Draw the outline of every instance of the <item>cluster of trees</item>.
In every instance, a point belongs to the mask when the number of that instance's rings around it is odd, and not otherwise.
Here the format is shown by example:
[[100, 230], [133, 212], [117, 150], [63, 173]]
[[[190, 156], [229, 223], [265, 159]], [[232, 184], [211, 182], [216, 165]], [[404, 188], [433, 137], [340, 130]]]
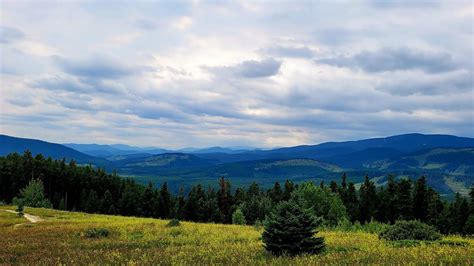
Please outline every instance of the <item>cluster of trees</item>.
[[195, 185], [188, 192], [181, 189], [177, 195], [171, 195], [166, 182], [156, 189], [151, 183], [147, 186], [135, 183], [132, 179], [123, 179], [118, 176], [90, 166], [79, 166], [73, 161], [67, 163], [63, 160], [54, 160], [38, 155], [34, 157], [27, 151], [22, 155], [14, 153], [0, 159], [0, 199], [9, 202], [33, 179], [41, 180], [44, 185], [45, 196], [55, 209], [73, 210], [97, 213], [177, 219], [201, 222], [252, 224], [261, 223], [278, 204], [297, 197], [302, 199], [303, 207], [312, 211], [315, 217], [321, 217], [324, 224], [333, 225], [346, 221], [365, 223], [372, 220], [389, 223], [393, 223], [398, 220], [417, 220], [436, 226], [442, 233], [453, 233], [474, 234], [474, 188], [470, 200], [458, 194], [454, 200], [450, 202], [441, 199], [440, 195], [426, 185], [426, 180], [423, 176], [414, 182], [407, 179], [397, 180], [390, 176], [385, 186], [377, 187], [367, 176], [358, 189], [354, 183], [347, 183], [346, 174], [342, 176], [341, 183], [331, 182], [328, 186], [323, 183], [316, 185], [310, 182], [298, 185], [288, 180], [282, 185], [277, 182], [271, 189], [263, 190], [256, 182], [245, 188], [232, 189], [229, 181], [221, 177], [218, 188]]
[[423, 176], [415, 181], [408, 179], [397, 180], [393, 176], [389, 176], [386, 186], [376, 187], [374, 183], [366, 176], [364, 182], [357, 192], [353, 183], [346, 185], [346, 176], [344, 174], [340, 185], [331, 181], [330, 188], [331, 192], [338, 195], [343, 202], [350, 220], [352, 222], [358, 221], [362, 223], [372, 220], [392, 224], [399, 220], [417, 220], [435, 226], [441, 232], [446, 234], [451, 233], [474, 234], [474, 186], [470, 193], [470, 199], [463, 197], [458, 193], [453, 201], [447, 201], [442, 199], [438, 192], [427, 186], [426, 178]]

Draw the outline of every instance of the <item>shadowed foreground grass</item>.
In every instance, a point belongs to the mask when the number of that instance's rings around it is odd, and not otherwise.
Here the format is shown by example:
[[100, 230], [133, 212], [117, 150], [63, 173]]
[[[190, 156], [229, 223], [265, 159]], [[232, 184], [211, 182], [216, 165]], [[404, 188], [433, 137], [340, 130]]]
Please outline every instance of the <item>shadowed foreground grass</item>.
[[[303, 265], [314, 264], [352, 264], [356, 263], [391, 264], [453, 264], [474, 265], [474, 240], [455, 236], [445, 237], [444, 242], [422, 243], [414, 245], [396, 245], [378, 239], [377, 235], [363, 232], [349, 232], [327, 231], [319, 233], [326, 238], [327, 249], [323, 254], [294, 257], [275, 257], [265, 252], [260, 237], [262, 232], [250, 226], [190, 223], [182, 222], [180, 227], [165, 227], [168, 221], [155, 219], [100, 215], [59, 211], [55, 210], [26, 208], [24, 212], [42, 217], [46, 221], [36, 224], [26, 224], [19, 226], [12, 226], [27, 220], [4, 211], [15, 207], [0, 207], [0, 264], [56, 264], [60, 263], [79, 264], [129, 263], [134, 264], [150, 263], [157, 264], [190, 264], [194, 265], [211, 264], [276, 264], [280, 265], [297, 264]], [[110, 236], [102, 238], [88, 238], [83, 234], [90, 228], [107, 228], [110, 232]]]

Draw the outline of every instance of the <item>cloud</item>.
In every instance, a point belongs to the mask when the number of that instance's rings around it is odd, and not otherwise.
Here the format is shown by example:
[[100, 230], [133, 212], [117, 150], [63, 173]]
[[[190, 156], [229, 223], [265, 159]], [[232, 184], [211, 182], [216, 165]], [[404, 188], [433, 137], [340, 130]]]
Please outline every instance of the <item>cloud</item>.
[[0, 81], [1, 131], [14, 135], [43, 139], [55, 142], [83, 142], [143, 144], [173, 148], [188, 146], [283, 146], [391, 135], [405, 132], [440, 133], [474, 136], [473, 94], [472, 35], [472, 2], [454, 3], [443, 2], [427, 7], [425, 1], [414, 3], [381, 3], [368, 0], [335, 5], [320, 0], [305, 4], [291, 2], [217, 3], [202, 1], [133, 2], [116, 5], [104, 1], [59, 5], [28, 1], [21, 4], [6, 1], [2, 6], [2, 25], [14, 28], [1, 31], [1, 48]]
[[216, 75], [230, 76], [247, 78], [261, 78], [273, 76], [279, 73], [282, 62], [271, 58], [260, 60], [261, 61], [253, 60], [244, 61], [236, 65], [231, 66], [217, 67], [204, 67], [208, 70]]
[[15, 41], [23, 39], [25, 36], [25, 34], [19, 29], [11, 27], [0, 26], [0, 43], [2, 43], [6, 44], [11, 43]]
[[285, 57], [306, 58], [311, 58], [315, 55], [314, 54], [313, 50], [305, 46], [295, 46], [297, 47], [289, 46], [274, 46], [261, 50], [265, 53], [276, 56]]
[[405, 9], [410, 8], [431, 8], [438, 7], [442, 1], [438, 0], [426, 0], [422, 1], [402, 0], [393, 1], [373, 0], [369, 0], [369, 2], [373, 7], [382, 9], [386, 9], [401, 8]]
[[91, 78], [103, 78], [116, 79], [132, 75], [137, 73], [143, 70], [143, 68], [137, 67], [131, 67], [111, 58], [105, 57], [93, 57], [88, 59], [74, 60], [68, 59], [63, 57], [55, 56], [54, 55], [53, 59], [56, 64], [60, 67], [62, 71], [75, 76]]
[[62, 91], [71, 92], [79, 94], [98, 94], [102, 93], [109, 94], [122, 94], [126, 89], [119, 83], [114, 82], [109, 80], [105, 80], [93, 78], [79, 78], [71, 76], [58, 75], [56, 76], [40, 78], [32, 82], [31, 85], [32, 87], [55, 91]]
[[146, 30], [155, 30], [157, 27], [157, 22], [151, 19], [139, 19], [134, 22], [134, 24], [135, 26], [141, 29]]
[[367, 72], [378, 72], [402, 70], [408, 70], [419, 69], [427, 72], [436, 73], [450, 71], [458, 68], [459, 67], [454, 61], [450, 54], [441, 52], [428, 52], [404, 47], [402, 48], [385, 48], [373, 51], [363, 51], [357, 54], [347, 57], [343, 56], [317, 59], [316, 63], [331, 65], [335, 66], [361, 69]]
[[394, 77], [383, 82], [376, 87], [377, 90], [387, 92], [393, 95], [399, 95], [403, 96], [410, 95], [446, 95], [474, 91], [474, 84], [473, 79], [474, 73], [469, 71], [458, 71], [456, 72], [451, 72], [444, 75], [437, 74], [435, 75], [425, 75], [421, 73], [415, 73], [398, 77]]

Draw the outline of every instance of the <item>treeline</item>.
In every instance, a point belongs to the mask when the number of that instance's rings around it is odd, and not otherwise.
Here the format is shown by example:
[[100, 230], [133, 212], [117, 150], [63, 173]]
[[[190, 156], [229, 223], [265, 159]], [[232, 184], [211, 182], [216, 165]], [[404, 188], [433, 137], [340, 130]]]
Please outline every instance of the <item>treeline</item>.
[[46, 196], [54, 208], [97, 213], [164, 218], [176, 218], [182, 220], [201, 222], [231, 223], [233, 215], [236, 211], [247, 224], [261, 223], [277, 204], [293, 197], [300, 197], [307, 206], [312, 208], [315, 215], [321, 217], [326, 225], [336, 225], [343, 222], [364, 223], [371, 221], [393, 223], [398, 220], [411, 220], [416, 219], [435, 226], [443, 233], [451, 233], [474, 234], [474, 188], [470, 199], [457, 195], [453, 201], [449, 202], [441, 199], [440, 194], [427, 186], [425, 176], [413, 181], [406, 179], [399, 180], [389, 176], [386, 186], [377, 187], [367, 176], [364, 183], [358, 189], [354, 183], [347, 183], [346, 175], [342, 174], [341, 183], [320, 184], [306, 183], [298, 185], [288, 180], [282, 184], [277, 182], [271, 189], [263, 190], [256, 182], [245, 188], [232, 189], [230, 182], [221, 177], [217, 188], [196, 185], [186, 192], [182, 189], [176, 196], [171, 194], [166, 183], [162, 184], [160, 188], [155, 188], [151, 183], [147, 186], [135, 183], [132, 179], [126, 179], [89, 166], [77, 166], [74, 161], [67, 163], [63, 160], [54, 160], [38, 155], [34, 157], [27, 151], [22, 155], [14, 153], [0, 159], [0, 200], [11, 202], [28, 183], [31, 179], [40, 179], [43, 183]]

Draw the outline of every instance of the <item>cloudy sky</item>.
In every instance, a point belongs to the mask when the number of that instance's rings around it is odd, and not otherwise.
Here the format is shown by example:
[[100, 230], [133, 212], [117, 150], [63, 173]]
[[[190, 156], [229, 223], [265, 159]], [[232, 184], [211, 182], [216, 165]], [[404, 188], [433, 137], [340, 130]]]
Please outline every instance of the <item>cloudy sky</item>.
[[197, 1], [129, 2], [114, 1], [58, 2], [40, 1], [1, 1], [0, 28], [0, 133], [59, 142], [94, 143], [119, 143], [170, 148], [216, 146], [247, 146], [264, 147], [287, 146], [392, 135], [411, 132], [451, 134], [474, 137], [474, 100], [473, 77], [474, 70], [473, 7], [472, 1], [329, 1]]

